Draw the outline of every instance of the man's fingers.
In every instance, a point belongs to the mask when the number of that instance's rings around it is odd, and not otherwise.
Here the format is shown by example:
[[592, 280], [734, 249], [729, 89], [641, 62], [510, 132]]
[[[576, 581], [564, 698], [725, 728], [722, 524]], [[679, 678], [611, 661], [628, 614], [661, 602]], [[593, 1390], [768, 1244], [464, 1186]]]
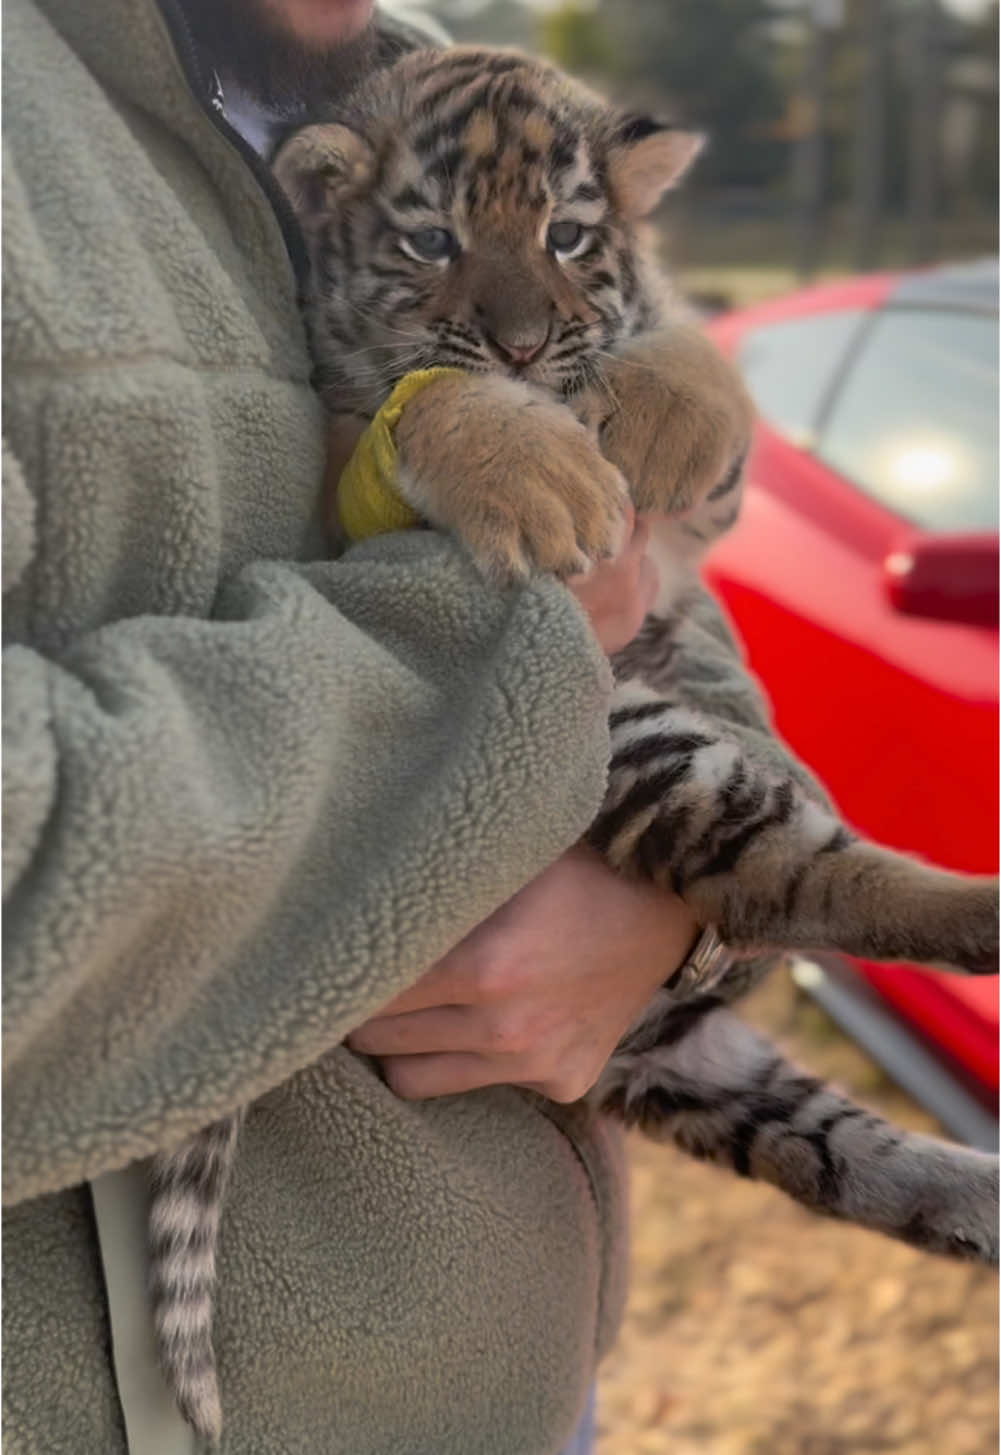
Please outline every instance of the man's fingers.
[[467, 1006], [438, 1006], [434, 1008], [398, 1014], [381, 1014], [360, 1027], [346, 1039], [351, 1050], [374, 1056], [415, 1055], [430, 1053], [470, 1050], [482, 1043], [483, 1033], [477, 1014]]
[[419, 1100], [437, 1096], [458, 1094], [492, 1085], [508, 1083], [512, 1080], [511, 1069], [507, 1057], [500, 1060], [471, 1053], [389, 1056], [380, 1061], [388, 1084], [395, 1094], [405, 1099]]
[[622, 516], [624, 530], [623, 543], [623, 550], [629, 546], [635, 534], [637, 523], [636, 512], [631, 500], [627, 499], [623, 509]]
[[634, 530], [626, 548], [631, 554], [641, 554], [646, 551], [650, 543], [650, 524], [649, 517], [644, 516], [636, 519]]
[[655, 603], [659, 590], [660, 583], [659, 574], [653, 562], [649, 556], [644, 555], [640, 563], [637, 592], [638, 597], [642, 604], [642, 621]]
[[646, 519], [637, 519], [633, 505], [628, 503], [623, 516], [623, 534], [614, 555], [607, 559], [592, 563], [587, 570], [567, 577], [566, 584], [572, 591], [579, 592], [582, 587], [586, 593], [595, 589], [596, 584], [607, 580], [612, 576], [620, 574], [634, 556], [644, 551], [649, 543], [649, 526]]
[[378, 1016], [403, 1015], [436, 1007], [471, 1004], [477, 999], [475, 982], [468, 972], [469, 955], [464, 944], [457, 947], [422, 975], [416, 983], [382, 1008]]
[[534, 1090], [556, 1102], [569, 1103], [583, 1097], [597, 1079], [603, 1063], [591, 1064], [578, 1058], [579, 1064], [568, 1065], [548, 1078], [540, 1076], [536, 1057], [491, 1056], [473, 1053], [388, 1056], [380, 1059], [384, 1075], [392, 1091], [403, 1099], [418, 1100], [447, 1095], [454, 1095], [495, 1085], [512, 1085]]

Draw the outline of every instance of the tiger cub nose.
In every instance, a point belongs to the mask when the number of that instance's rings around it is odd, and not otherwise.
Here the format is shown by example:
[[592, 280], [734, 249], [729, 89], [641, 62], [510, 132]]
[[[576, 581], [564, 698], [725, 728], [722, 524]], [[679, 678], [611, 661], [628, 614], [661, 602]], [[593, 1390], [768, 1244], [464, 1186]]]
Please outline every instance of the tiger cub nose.
[[489, 346], [503, 361], [517, 368], [524, 367], [533, 362], [542, 353], [549, 341], [551, 329], [548, 324], [544, 331], [534, 335], [527, 335], [523, 332], [510, 337], [502, 337], [487, 332], [485, 336]]

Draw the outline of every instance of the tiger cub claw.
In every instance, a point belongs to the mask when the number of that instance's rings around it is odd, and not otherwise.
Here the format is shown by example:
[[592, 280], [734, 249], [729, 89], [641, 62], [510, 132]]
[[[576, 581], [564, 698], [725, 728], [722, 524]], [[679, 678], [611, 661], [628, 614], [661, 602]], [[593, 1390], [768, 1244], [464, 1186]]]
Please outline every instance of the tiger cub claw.
[[515, 489], [484, 491], [479, 500], [471, 500], [462, 520], [454, 527], [485, 576], [501, 585], [528, 578], [534, 571], [551, 573], [562, 579], [589, 571], [596, 562], [614, 555], [624, 538], [624, 513], [629, 497], [621, 475], [595, 452], [590, 458], [585, 450], [569, 449], [559, 461], [553, 457], [523, 462]]
[[931, 1199], [926, 1193], [904, 1231], [904, 1239], [930, 1252], [996, 1268], [999, 1260], [998, 1216], [999, 1212], [997, 1157], [961, 1148], [950, 1148], [951, 1159], [960, 1164], [950, 1169], [950, 1175], [960, 1180], [961, 1193], [953, 1198]]
[[[431, 523], [458, 535], [485, 576], [500, 584], [527, 578], [535, 570], [565, 578], [580, 573], [620, 549], [629, 492], [620, 471], [602, 455], [596, 436], [561, 405], [502, 380], [474, 376], [419, 395], [403, 414], [398, 435], [409, 500]], [[440, 405], [446, 405], [450, 416], [438, 418]]]

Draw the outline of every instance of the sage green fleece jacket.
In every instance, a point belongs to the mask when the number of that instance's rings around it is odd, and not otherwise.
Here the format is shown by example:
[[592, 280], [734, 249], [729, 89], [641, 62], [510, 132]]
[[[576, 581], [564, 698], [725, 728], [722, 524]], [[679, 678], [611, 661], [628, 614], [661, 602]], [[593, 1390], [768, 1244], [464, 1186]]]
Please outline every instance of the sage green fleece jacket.
[[328, 562], [317, 520], [324, 440], [288, 252], [273, 208], [249, 165], [196, 100], [155, 0], [6, 0], [4, 7], [4, 1084], [4, 1449], [7, 1455], [118, 1455], [126, 1449], [88, 1181], [174, 1144], [212, 1119], [251, 1102], [223, 1224], [217, 1338], [228, 1452], [257, 1455], [547, 1455], [567, 1438], [621, 1305], [622, 1208], [616, 1145], [600, 1127], [509, 1088], [415, 1105], [400, 1101], [341, 1040], [580, 835], [602, 799], [609, 674], [580, 611], [563, 588], [543, 580], [502, 595], [484, 587], [454, 544], [430, 532], [388, 537]]

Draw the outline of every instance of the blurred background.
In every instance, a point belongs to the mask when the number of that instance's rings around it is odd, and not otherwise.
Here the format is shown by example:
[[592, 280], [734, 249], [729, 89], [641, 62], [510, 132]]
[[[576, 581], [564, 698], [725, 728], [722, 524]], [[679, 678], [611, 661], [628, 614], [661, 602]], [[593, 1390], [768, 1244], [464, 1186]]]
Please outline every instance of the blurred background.
[[745, 303], [814, 275], [995, 252], [998, 216], [998, 6], [995, 0], [440, 0], [433, 8], [455, 38], [514, 45], [547, 55], [614, 98], [709, 132], [712, 144], [683, 190], [663, 209], [672, 257], [689, 288], [717, 304]]
[[[429, 7], [457, 40], [511, 45], [547, 55], [622, 104], [708, 131], [712, 144], [657, 216], [666, 261], [720, 345], [740, 366], [760, 411], [741, 521], [710, 555], [705, 576], [732, 618], [783, 736], [820, 777], [849, 821], [875, 839], [954, 870], [998, 871], [998, 6], [995, 0], [443, 0]], [[623, 1335], [601, 1372], [599, 1455], [994, 1455], [998, 1447], [997, 1278], [983, 1270], [929, 1258], [868, 1233], [816, 1220], [768, 1188], [735, 1179], [637, 1139], [632, 1143], [633, 1275]], [[791, 959], [746, 1004], [746, 1014], [814, 1072], [829, 1077], [896, 1122], [989, 1148], [997, 1147], [998, 980], [814, 956]]]

